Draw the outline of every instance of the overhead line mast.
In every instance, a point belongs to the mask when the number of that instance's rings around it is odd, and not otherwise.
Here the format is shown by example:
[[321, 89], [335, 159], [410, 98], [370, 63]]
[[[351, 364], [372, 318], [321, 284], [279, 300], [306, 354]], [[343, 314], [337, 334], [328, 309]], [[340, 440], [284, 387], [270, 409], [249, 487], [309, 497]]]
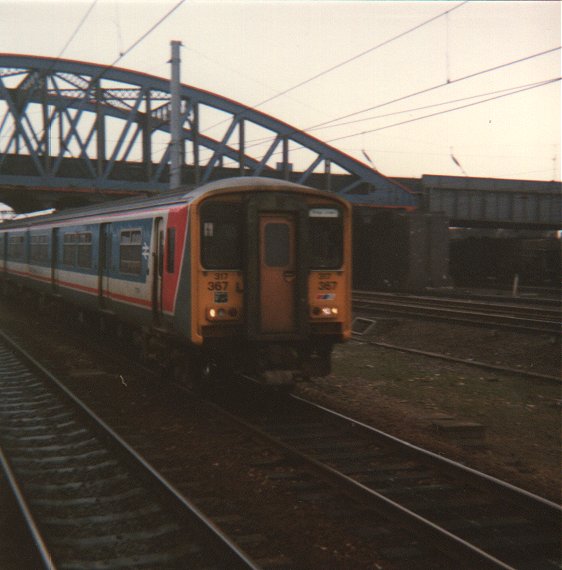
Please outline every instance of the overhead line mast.
[[182, 129], [180, 119], [180, 109], [181, 105], [180, 88], [180, 53], [181, 41], [172, 41], [171, 44], [172, 55], [171, 60], [171, 105], [170, 122], [171, 144], [170, 183], [170, 189], [175, 189], [181, 186], [182, 140]]

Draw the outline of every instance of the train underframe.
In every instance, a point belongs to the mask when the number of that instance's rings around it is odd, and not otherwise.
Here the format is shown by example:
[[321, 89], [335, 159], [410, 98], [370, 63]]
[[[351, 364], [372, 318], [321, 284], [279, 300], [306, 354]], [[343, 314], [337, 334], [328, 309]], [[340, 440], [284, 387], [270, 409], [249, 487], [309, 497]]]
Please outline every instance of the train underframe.
[[322, 377], [331, 373], [331, 357], [333, 346], [341, 340], [334, 335], [316, 335], [303, 340], [252, 341], [229, 338], [207, 338], [202, 347], [180, 341], [165, 330], [147, 326], [142, 327], [127, 323], [114, 314], [86, 309], [53, 295], [37, 293], [12, 281], [2, 279], [2, 293], [24, 304], [36, 304], [37, 309], [53, 318], [67, 318], [89, 326], [89, 330], [103, 337], [112, 336], [118, 339], [144, 362], [161, 370], [164, 376], [190, 385], [203, 393], [227, 384], [236, 379], [246, 379], [270, 388], [288, 391], [298, 383], [314, 377]]
[[327, 376], [331, 371], [331, 355], [335, 339], [328, 338], [287, 342], [263, 341], [259, 342], [213, 339], [206, 343], [201, 347], [179, 345], [176, 341], [171, 345], [165, 336], [150, 335], [148, 331], [144, 331], [143, 345], [146, 357], [159, 365], [178, 381], [185, 382], [202, 391], [223, 386], [234, 380], [246, 379], [269, 388], [288, 390], [298, 383], [314, 377]]

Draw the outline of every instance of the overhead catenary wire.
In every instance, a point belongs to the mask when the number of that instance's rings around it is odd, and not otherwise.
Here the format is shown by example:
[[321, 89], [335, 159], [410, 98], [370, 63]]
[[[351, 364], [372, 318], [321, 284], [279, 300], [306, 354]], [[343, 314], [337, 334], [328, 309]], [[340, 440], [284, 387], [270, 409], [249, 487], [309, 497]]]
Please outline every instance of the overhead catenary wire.
[[395, 41], [445, 16], [469, 3], [469, 0], [466, 0], [460, 4], [426, 20], [403, 32], [353, 56], [318, 73], [252, 106], [259, 107], [273, 100], [307, 84], [372, 52], [386, 46]]
[[115, 4], [115, 22], [117, 34], [117, 41], [119, 49], [119, 54], [123, 53], [123, 45], [121, 28], [121, 24], [119, 8], [119, 4], [117, 1]]
[[558, 82], [562, 79], [562, 77], [556, 77], [539, 83], [517, 89], [510, 92], [485, 99], [481, 101], [471, 103], [450, 109], [444, 110], [434, 113], [414, 118], [369, 130], [360, 132], [331, 139], [325, 142], [333, 142], [362, 135], [387, 129], [425, 119], [434, 117], [485, 103], [491, 101], [539, 88], [544, 86]]
[[[555, 78], [531, 83], [478, 94], [446, 101], [391, 112], [379, 115], [357, 119], [350, 121], [335, 124], [325, 123], [303, 129], [303, 132], [311, 132], [317, 130], [321, 130], [340, 127], [352, 124], [408, 113], [461, 102], [467, 100], [501, 94], [509, 95], [515, 92], [545, 85], [546, 84], [559, 79]], [[251, 148], [273, 140], [270, 136], [248, 141], [247, 148]], [[376, 108], [380, 108], [390, 104], [397, 100], [379, 104]], [[372, 132], [370, 131], [362, 131], [348, 136], [356, 136]], [[521, 62], [518, 60], [502, 66], [503, 67]], [[484, 71], [492, 71], [492, 68]], [[426, 117], [435, 116], [433, 114]], [[409, 97], [400, 98], [401, 100]], [[492, 99], [486, 99], [484, 102]], [[331, 139], [329, 142], [337, 139]]]
[[96, 80], [100, 78], [123, 58], [127, 55], [143, 41], [170, 16], [183, 4], [188, 0], [180, 0], [150, 28], [143, 34], [128, 48], [124, 52], [120, 52], [119, 56], [110, 64], [105, 67], [96, 77]]
[[[475, 72], [445, 83], [441, 83], [370, 107], [366, 109], [352, 113], [302, 129], [301, 130], [306, 133], [325, 128], [331, 128], [341, 126], [355, 122], [361, 122], [365, 120], [369, 120], [372, 118], [360, 119], [344, 123], [335, 123], [338, 121], [355, 116], [368, 111], [380, 108], [420, 95], [425, 94], [450, 85], [515, 65], [559, 51], [561, 46], [546, 50]], [[395, 123], [397, 124], [372, 130], [364, 131], [329, 140], [324, 142], [333, 142], [372, 132], [393, 126], [397, 126], [405, 123]], [[246, 149], [248, 149], [273, 140], [270, 136], [251, 141], [247, 141]], [[546, 84], [543, 81], [518, 87], [510, 88], [498, 91], [501, 92], [506, 90], [521, 89], [539, 87]], [[406, 122], [411, 122], [436, 115], [435, 113], [424, 117], [413, 119]], [[397, 112], [395, 113], [411, 112], [417, 110], [424, 109], [423, 108]], [[438, 103], [439, 106], [447, 103]], [[484, 96], [488, 94], [482, 94], [478, 96]], [[453, 103], [457, 101], [451, 101], [448, 103]], [[429, 104], [428, 108], [434, 106]], [[294, 133], [299, 132], [295, 129]], [[553, 80], [547, 80], [549, 83]], [[463, 101], [462, 97], [459, 101]]]
[[[447, 51], [446, 72], [446, 81], [438, 84], [383, 103], [307, 127], [293, 131], [306, 133], [360, 114], [395, 103], [445, 87], [511, 66], [553, 53], [560, 50], [560, 46], [556, 47], [488, 68], [454, 79], [450, 79], [450, 64]], [[441, 17], [446, 16], [447, 50], [449, 49], [449, 14], [468, 3], [464, 2], [455, 7], [417, 25], [386, 41], [326, 69], [321, 72], [250, 107], [254, 109], [270, 101], [310, 82], [393, 41], [404, 36]], [[252, 141], [246, 141], [246, 149], [256, 146], [264, 142], [273, 140], [270, 136]], [[480, 103], [473, 104], [413, 119], [407, 122], [417, 121], [444, 113], [475, 105]], [[374, 131], [362, 131], [362, 132], [332, 139], [324, 142], [332, 142]], [[207, 132], [215, 127], [228, 121], [230, 119], [225, 119], [206, 128], [201, 132]], [[537, 88], [545, 84], [542, 81], [522, 88], [522, 90]], [[406, 123], [402, 122], [380, 128], [389, 128]], [[516, 91], [501, 96], [504, 97], [521, 91]], [[334, 126], [340, 126], [348, 123], [339, 123]], [[481, 103], [494, 99], [492, 98]], [[291, 136], [290, 132], [287, 136]]]
[[99, 0], [93, 0], [88, 9], [67, 41], [57, 56], [55, 61], [58, 61], [75, 38], [95, 7]]
[[522, 58], [508, 62], [469, 74], [459, 78], [442, 83], [437, 84], [432, 86], [385, 102], [326, 121], [306, 128], [306, 131], [314, 129], [373, 110], [414, 97], [419, 95], [426, 94], [437, 89], [477, 77], [481, 75], [495, 71], [553, 53], [560, 50], [561, 46], [560, 46], [526, 56]]
[[[284, 90], [257, 103], [251, 105], [251, 109], [256, 109], [276, 99], [342, 67], [376, 50], [386, 46], [395, 41], [445, 16], [469, 3], [470, 0], [465, 1], [408, 29], [376, 45], [334, 65]], [[219, 125], [223, 124], [227, 120], [223, 120], [212, 125], [201, 132], [206, 132]]]
[[410, 108], [362, 118], [335, 124], [331, 124], [315, 127], [308, 128], [307, 131], [321, 130], [341, 127], [349, 125], [388, 117], [433, 108], [477, 98], [509, 92], [527, 87], [540, 86], [544, 84], [545, 80], [535, 82], [506, 88], [498, 90], [482, 93], [436, 103]]
[[[140, 38], [130, 47], [126, 51], [122, 52], [120, 52], [120, 57], [116, 59], [116, 60], [112, 65], [111, 63], [112, 66], [123, 57], [138, 45], [144, 38], [146, 36], [161, 23], [157, 22], [153, 27]], [[341, 126], [349, 123], [335, 123], [339, 120], [341, 120], [341, 117], [337, 119], [333, 119], [334, 123], [333, 125], [334, 127], [338, 126]], [[353, 57], [361, 57], [362, 54], [367, 53], [375, 49], [377, 45], [366, 52], [361, 52], [363, 53]], [[465, 77], [470, 77], [483, 73], [487, 72], [489, 70], [486, 70]], [[318, 128], [324, 128], [320, 126], [313, 126], [315, 127], [311, 127], [308, 129], [304, 129], [307, 130], [315, 130]], [[178, 8], [183, 2], [180, 2], [171, 10], [171, 12]], [[460, 81], [465, 78], [454, 79], [453, 83], [459, 81]], [[386, 103], [384, 103], [379, 106], [381, 106], [390, 104], [390, 102]], [[445, 86], [450, 83], [449, 80], [447, 84], [441, 84], [440, 86]], [[369, 119], [358, 119], [358, 121], [363, 121]], [[410, 95], [406, 96], [407, 97], [413, 97], [414, 93]], [[453, 10], [449, 10], [444, 14], [448, 14], [448, 13]], [[400, 35], [403, 35], [408, 32], [404, 32]], [[439, 86], [434, 86], [435, 90]], [[360, 113], [365, 111], [359, 111], [356, 113]], [[94, 5], [97, 1], [98, 0], [94, 0]], [[342, 65], [346, 62], [341, 62], [341, 66]], [[451, 9], [455, 9], [459, 7], [458, 5], [457, 7]], [[404, 111], [399, 111], [399, 113], [402, 112], [406, 112]], [[330, 128], [327, 126], [325, 126], [325, 128]], [[524, 60], [525, 60], [529, 58], [524, 58]], [[330, 71], [326, 70], [326, 73]], [[349, 121], [350, 124], [353, 121]], [[534, 56], [528, 56], [531, 57], [536, 57]], [[496, 68], [490, 68], [493, 69], [498, 69]], [[446, 103], [442, 103], [441, 105], [445, 104]], [[554, 48], [557, 49], [561, 49], [559, 48]], [[542, 52], [545, 53], [549, 53], [547, 52]], [[522, 60], [517, 60], [520, 61], [524, 61]], [[426, 92], [425, 90], [422, 92]], [[391, 114], [393, 113], [389, 113], [389, 115]], [[415, 120], [419, 120], [421, 119], [417, 119]], [[338, 139], [334, 139], [332, 140], [336, 140]], [[422, 24], [418, 25], [421, 26]], [[453, 103], [453, 100], [452, 102], [449, 103]], [[435, 16], [438, 17], [440, 16]], [[401, 36], [396, 36], [399, 37]], [[553, 50], [548, 50], [551, 51]], [[422, 108], [417, 108], [420, 109]], [[370, 131], [365, 131], [368, 132]]]
[[[80, 30], [86, 21], [97, 4], [99, 0], [93, 0], [89, 7], [72, 33], [49, 67], [47, 73], [51, 71], [67, 49], [77, 35]], [[17, 125], [13, 125], [11, 134], [4, 136], [0, 136], [0, 138], [6, 138], [6, 136], [13, 137], [17, 129]], [[41, 136], [44, 132], [44, 128], [40, 133]], [[0, 127], [0, 133], [1, 131], [1, 125]]]
[[[103, 67], [103, 69], [96, 74], [91, 76], [89, 83], [90, 86], [94, 84], [98, 81], [122, 59], [127, 55], [143, 41], [168, 18], [182, 5], [188, 0], [179, 0], [175, 5], [154, 24], [127, 48], [124, 52], [120, 52], [118, 57], [111, 63]], [[59, 109], [59, 114], [65, 113], [71, 106], [74, 102], [74, 100], [69, 100], [66, 104]], [[39, 138], [45, 133], [45, 127], [39, 132]], [[76, 110], [80, 111], [81, 105], [78, 105]], [[86, 101], [85, 97], [82, 102]]]
[[[535, 89], [558, 82], [562, 79], [562, 77], [557, 77], [551, 79], [513, 89], [509, 92], [498, 95], [479, 101], [470, 103], [449, 109], [443, 110], [433, 113], [387, 125], [372, 129], [362, 131], [326, 140], [325, 143], [330, 143], [380, 131], [410, 123], [434, 117], [456, 111], [475, 106], [488, 102]], [[280, 150], [272, 154], [272, 156], [280, 154]], [[261, 143], [254, 143], [255, 146]]]

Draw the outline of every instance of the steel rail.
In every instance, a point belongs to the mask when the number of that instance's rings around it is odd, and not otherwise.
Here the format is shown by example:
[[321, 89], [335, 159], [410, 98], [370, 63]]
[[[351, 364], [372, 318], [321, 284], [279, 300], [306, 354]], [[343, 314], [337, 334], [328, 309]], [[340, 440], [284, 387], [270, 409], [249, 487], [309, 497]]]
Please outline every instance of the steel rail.
[[551, 501], [492, 476], [471, 468], [384, 432], [355, 419], [349, 417], [341, 413], [291, 393], [291, 398], [304, 404], [328, 414], [372, 434], [385, 441], [402, 447], [421, 460], [430, 460], [433, 464], [438, 463], [440, 467], [455, 475], [462, 475], [466, 481], [483, 489], [505, 492], [514, 501], [531, 513], [535, 513], [537, 504], [546, 510], [554, 523], [562, 520], [562, 506]]
[[481, 368], [494, 371], [543, 380], [547, 382], [553, 382], [558, 384], [562, 383], [562, 378], [536, 372], [507, 367], [498, 366], [478, 361], [459, 358], [443, 354], [400, 346], [382, 342], [372, 341], [361, 339], [357, 333], [352, 333], [352, 337], [356, 342], [370, 345], [392, 350], [400, 351], [448, 361]]
[[539, 321], [555, 322], [562, 320], [562, 307], [560, 303], [554, 307], [547, 307], [535, 305], [531, 301], [514, 304], [507, 299], [500, 302], [475, 300], [463, 298], [408, 294], [391, 293], [355, 290], [352, 294], [355, 299], [367, 302], [415, 306], [425, 309], [445, 310], [466, 312], [468, 314], [474, 313], [478, 315], [497, 315], [498, 317], [528, 319], [532, 321]]
[[39, 527], [33, 515], [23, 492], [11, 467], [10, 461], [3, 451], [0, 445], [0, 465], [5, 475], [9, 485], [18, 505], [20, 511], [28, 528], [40, 559], [45, 569], [50, 570], [58, 570], [55, 563]]
[[138, 453], [105, 422], [77, 397], [29, 353], [0, 329], [0, 338], [33, 368], [46, 378], [62, 392], [84, 415], [94, 427], [100, 431], [106, 441], [119, 450], [125, 452], [130, 462], [134, 465], [141, 468], [141, 473], [145, 474], [147, 479], [158, 486], [163, 492], [168, 501], [180, 506], [186, 511], [208, 530], [214, 538], [215, 546], [225, 550], [231, 559], [229, 568], [248, 568], [255, 570], [260, 568], [246, 553], [227, 536], [201, 511], [177, 490], [171, 484], [167, 479], [160, 474]]
[[[502, 304], [527, 305], [546, 307], [556, 307], [560, 310], [561, 304], [560, 296], [562, 292], [561, 288], [535, 288], [523, 286], [519, 288], [518, 292], [514, 295], [512, 289], [506, 290], [500, 290], [495, 293], [485, 290], [456, 288], [451, 290], [430, 289], [424, 294], [419, 294], [423, 296], [473, 302], [488, 302], [500, 305]], [[375, 291], [378, 293], [385, 293], [381, 291]]]
[[514, 315], [518, 314], [537, 315], [546, 318], [560, 318], [562, 314], [562, 305], [560, 300], [549, 299], [555, 307], [546, 307], [542, 304], [538, 305], [532, 299], [512, 298], [505, 297], [501, 299], [496, 298], [474, 299], [466, 297], [452, 296], [438, 296], [427, 294], [406, 294], [375, 291], [354, 290], [352, 294], [358, 297], [381, 300], [391, 300], [399, 302], [403, 301], [424, 306], [432, 305], [444, 307], [454, 307], [470, 309], [481, 309], [488, 312], [493, 311], [501, 314]]
[[[367, 504], [376, 511], [403, 525], [406, 518], [416, 534], [427, 540], [444, 553], [476, 568], [501, 568], [505, 569], [514, 567], [428, 519], [371, 488], [299, 450], [264, 429], [216, 404], [209, 404], [215, 409], [240, 425], [281, 449], [287, 454], [311, 466], [322, 474], [325, 479], [362, 504]], [[309, 407], [349, 425], [364, 431], [385, 443], [405, 450], [406, 454], [424, 465], [430, 466], [462, 483], [495, 495], [499, 492], [513, 505], [527, 513], [530, 519], [554, 525], [558, 525], [562, 519], [562, 507], [553, 502], [493, 477], [424, 449], [335, 411], [291, 393], [289, 398], [302, 405]]]
[[408, 318], [418, 318], [430, 320], [436, 320], [471, 325], [507, 328], [514, 330], [536, 333], [562, 335], [562, 329], [559, 321], [531, 319], [502, 314], [493, 314], [477, 311], [468, 312], [464, 310], [440, 307], [427, 307], [420, 304], [404, 302], [396, 300], [376, 300], [369, 298], [360, 298], [354, 294], [352, 301], [354, 309], [382, 315], [402, 316]]
[[433, 546], [440, 550], [446, 555], [471, 564], [480, 569], [502, 570], [516, 570], [511, 566], [506, 564], [471, 544], [412, 511], [346, 475], [287, 444], [256, 426], [218, 406], [210, 404], [218, 411], [233, 421], [254, 433], [264, 440], [273, 444], [287, 454], [314, 468], [329, 482], [355, 500], [359, 501], [363, 505], [367, 504], [373, 509], [390, 518], [400, 525], [404, 525], [405, 518], [409, 528], [413, 528], [416, 533], [432, 542]]
[[486, 315], [491, 317], [527, 320], [533, 322], [555, 322], [560, 316], [560, 312], [555, 310], [537, 310], [511, 306], [500, 306], [488, 304], [468, 304], [445, 300], [436, 300], [432, 298], [419, 298], [391, 296], [383, 297], [364, 294], [354, 294], [353, 298], [358, 302], [364, 302], [376, 305], [387, 305], [391, 307], [401, 307], [412, 308], [416, 307], [423, 310], [440, 312], [463, 313], [479, 316]]

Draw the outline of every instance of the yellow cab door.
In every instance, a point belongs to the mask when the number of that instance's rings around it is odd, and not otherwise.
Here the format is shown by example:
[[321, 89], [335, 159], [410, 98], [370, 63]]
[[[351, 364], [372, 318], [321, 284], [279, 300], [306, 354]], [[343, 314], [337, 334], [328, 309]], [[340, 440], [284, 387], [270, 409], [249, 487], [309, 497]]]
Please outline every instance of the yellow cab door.
[[260, 249], [259, 259], [260, 307], [260, 331], [265, 334], [286, 333], [296, 331], [296, 287], [297, 283], [296, 262], [296, 228], [295, 215], [288, 213], [261, 213], [259, 217]]

